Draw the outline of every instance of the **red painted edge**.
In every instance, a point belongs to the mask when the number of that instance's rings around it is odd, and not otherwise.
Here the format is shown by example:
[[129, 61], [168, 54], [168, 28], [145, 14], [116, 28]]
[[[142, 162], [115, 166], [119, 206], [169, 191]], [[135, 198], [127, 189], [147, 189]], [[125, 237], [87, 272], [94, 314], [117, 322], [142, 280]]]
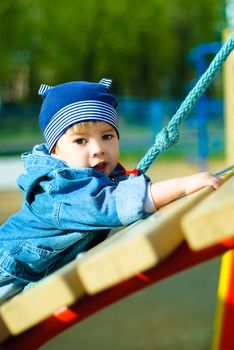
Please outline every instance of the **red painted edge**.
[[219, 348], [221, 350], [234, 350], [234, 250], [232, 253], [231, 261], [231, 265], [229, 279], [229, 284], [227, 290], [228, 290], [227, 294], [226, 299], [224, 302], [224, 309], [222, 322], [220, 339]]
[[151, 269], [102, 292], [92, 296], [86, 296], [80, 300], [71, 307], [58, 310], [54, 315], [20, 335], [9, 339], [0, 346], [1, 350], [33, 350], [37, 349], [51, 339], [64, 331], [71, 326], [79, 322], [111, 304], [131, 294], [163, 279], [222, 254], [228, 250], [234, 248], [234, 245], [222, 243], [216, 245], [196, 252], [191, 250], [185, 241], [174, 253], [163, 262]]

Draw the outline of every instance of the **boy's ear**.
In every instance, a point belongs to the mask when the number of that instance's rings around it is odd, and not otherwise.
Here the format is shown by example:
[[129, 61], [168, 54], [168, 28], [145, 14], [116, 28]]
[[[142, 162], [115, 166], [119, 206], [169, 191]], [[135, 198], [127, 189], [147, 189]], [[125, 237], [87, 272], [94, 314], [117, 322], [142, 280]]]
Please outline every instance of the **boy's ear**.
[[56, 146], [52, 146], [54, 147], [52, 148], [50, 154], [55, 155], [56, 153]]

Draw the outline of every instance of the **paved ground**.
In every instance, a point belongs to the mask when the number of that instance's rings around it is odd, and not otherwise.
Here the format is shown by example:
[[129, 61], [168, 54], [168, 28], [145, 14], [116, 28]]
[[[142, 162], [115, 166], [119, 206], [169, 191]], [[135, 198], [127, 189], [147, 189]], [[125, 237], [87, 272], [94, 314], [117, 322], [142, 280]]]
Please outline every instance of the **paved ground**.
[[219, 269], [219, 259], [215, 259], [181, 273], [143, 290], [109, 307], [78, 324], [43, 346], [40, 350], [75, 350], [79, 349], [86, 350], [206, 350], [211, 349], [215, 311], [216, 297]]
[[7, 158], [3, 157], [1, 158], [0, 159], [0, 190], [3, 190], [14, 189], [17, 187], [16, 182], [18, 175], [22, 172], [23, 168], [19, 157], [15, 157]]

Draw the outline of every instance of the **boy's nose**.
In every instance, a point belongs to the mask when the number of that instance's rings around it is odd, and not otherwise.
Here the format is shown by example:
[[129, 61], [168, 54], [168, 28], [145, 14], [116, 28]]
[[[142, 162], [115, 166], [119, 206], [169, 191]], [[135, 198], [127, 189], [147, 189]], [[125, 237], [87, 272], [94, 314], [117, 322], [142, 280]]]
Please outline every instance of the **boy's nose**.
[[104, 155], [103, 154], [105, 153], [103, 148], [101, 144], [98, 142], [93, 142], [91, 146], [91, 152], [92, 156]]

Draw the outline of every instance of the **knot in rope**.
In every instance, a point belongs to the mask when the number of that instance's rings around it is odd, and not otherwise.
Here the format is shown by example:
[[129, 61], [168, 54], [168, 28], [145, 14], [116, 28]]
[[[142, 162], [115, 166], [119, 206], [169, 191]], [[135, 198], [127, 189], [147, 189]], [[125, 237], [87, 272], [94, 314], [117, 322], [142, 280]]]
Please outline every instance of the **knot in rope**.
[[167, 127], [165, 128], [164, 128], [157, 134], [155, 139], [155, 143], [157, 146], [159, 152], [165, 151], [166, 150], [172, 146], [174, 144], [178, 142], [179, 138], [179, 131], [176, 127], [175, 129], [171, 130]]

